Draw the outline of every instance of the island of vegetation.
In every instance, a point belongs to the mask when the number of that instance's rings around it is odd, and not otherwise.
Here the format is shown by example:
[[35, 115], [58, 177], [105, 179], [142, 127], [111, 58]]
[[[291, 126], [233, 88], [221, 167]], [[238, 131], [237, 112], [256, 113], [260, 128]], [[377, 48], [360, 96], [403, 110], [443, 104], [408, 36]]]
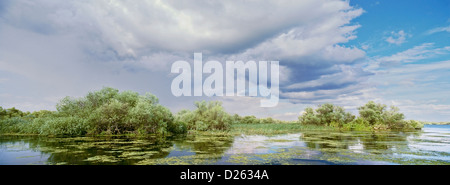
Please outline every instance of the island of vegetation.
[[88, 93], [85, 97], [77, 98], [67, 97], [62, 99], [56, 106], [56, 111], [43, 110], [32, 112], [24, 112], [14, 108], [5, 109], [0, 106], [0, 134], [59, 136], [123, 135], [143, 135], [154, 134], [158, 135], [187, 134], [199, 132], [210, 132], [234, 134], [248, 133], [253, 134], [271, 134], [313, 129], [365, 130], [369, 131], [376, 130], [411, 130], [420, 129], [424, 126], [421, 122], [412, 120], [404, 120], [404, 116], [395, 105], [390, 107], [371, 101], [359, 108], [359, 117], [354, 116], [342, 107], [331, 104], [319, 105], [316, 109], [306, 108], [303, 114], [299, 115], [298, 121], [282, 121], [270, 118], [257, 118], [253, 116], [241, 116], [236, 114], [232, 115], [226, 112], [219, 101], [205, 102], [195, 102], [196, 110], [183, 110], [174, 115], [168, 108], [159, 104], [158, 98], [149, 92], [144, 95], [131, 91], [120, 92], [115, 88], [106, 87], [98, 91]]
[[435, 122], [425, 121], [420, 122], [423, 123], [425, 125], [450, 125], [450, 122]]

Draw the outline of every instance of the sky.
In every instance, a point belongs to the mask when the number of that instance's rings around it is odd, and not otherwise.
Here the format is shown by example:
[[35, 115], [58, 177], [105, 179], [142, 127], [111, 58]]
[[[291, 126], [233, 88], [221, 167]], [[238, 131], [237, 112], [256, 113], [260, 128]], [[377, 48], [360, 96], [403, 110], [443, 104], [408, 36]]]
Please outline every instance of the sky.
[[[88, 93], [108, 86], [122, 90], [132, 90], [140, 93], [151, 92], [159, 98], [161, 104], [176, 112], [182, 109], [194, 109], [193, 101], [221, 100], [227, 112], [286, 120], [296, 120], [305, 108], [327, 103], [338, 105], [357, 115], [357, 108], [370, 101], [397, 106], [407, 119], [430, 121], [450, 121], [450, 2], [446, 0], [352, 0], [348, 1], [332, 0], [304, 0], [300, 1], [274, 0], [221, 1], [195, 0], [178, 1], [170, 0], [161, 1], [153, 0], [134, 1], [126, 0], [66, 0], [62, 1], [44, 0], [1, 0], [0, 5], [0, 106], [6, 108], [15, 107], [25, 111], [54, 110], [58, 101], [66, 96], [82, 97]], [[215, 60], [221, 62], [229, 60], [280, 61], [280, 101], [276, 107], [259, 107], [261, 97], [205, 97], [175, 97], [171, 92], [171, 83], [176, 75], [170, 72], [172, 63], [179, 60], [193, 62], [194, 53], [202, 53], [204, 61]]]

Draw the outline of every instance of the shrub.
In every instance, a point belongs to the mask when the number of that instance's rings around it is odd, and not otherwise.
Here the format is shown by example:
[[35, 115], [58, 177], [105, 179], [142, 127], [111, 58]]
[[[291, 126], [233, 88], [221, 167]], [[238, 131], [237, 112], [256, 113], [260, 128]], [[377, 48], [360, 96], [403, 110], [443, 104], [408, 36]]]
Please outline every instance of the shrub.
[[303, 124], [318, 125], [330, 126], [341, 127], [346, 123], [348, 123], [354, 120], [355, 116], [350, 113], [346, 112], [345, 111], [342, 107], [333, 105], [331, 104], [322, 104], [324, 105], [319, 105], [317, 109], [315, 110], [311, 108], [306, 108], [304, 113], [299, 117], [299, 122]]
[[372, 130], [373, 128], [367, 121], [359, 117], [352, 121], [343, 125], [343, 129], [345, 130], [362, 131]]
[[224, 110], [221, 102], [217, 101], [209, 102], [202, 101], [200, 102], [194, 102], [197, 109], [193, 111], [185, 110], [180, 111], [177, 115], [176, 122], [182, 122], [187, 125], [187, 129], [192, 130], [228, 130], [230, 126], [231, 116], [226, 112]]
[[30, 121], [27, 120], [20, 117], [11, 117], [13, 118], [9, 118], [0, 120], [0, 133], [24, 133], [23, 129], [26, 128], [27, 125], [29, 125]]
[[[74, 135], [97, 134], [105, 133], [110, 134], [124, 134], [128, 133], [147, 134], [157, 133], [158, 134], [164, 134], [169, 132], [176, 133], [186, 132], [186, 124], [180, 121], [174, 122], [174, 117], [168, 108], [158, 104], [158, 99], [155, 95], [148, 93], [141, 96], [136, 92], [128, 91], [120, 92], [116, 89], [106, 87], [98, 91], [90, 92], [84, 97], [79, 98], [65, 97], [56, 106], [57, 112], [47, 111], [37, 111], [32, 114], [22, 112], [14, 108], [8, 109], [4, 109], [0, 107], [0, 133], [29, 133], [47, 135]], [[221, 127], [219, 122], [215, 122], [213, 127]]]
[[89, 132], [91, 126], [86, 119], [75, 117], [69, 116], [71, 117], [59, 117], [47, 118], [44, 123], [40, 128], [40, 134], [43, 135], [58, 135], [79, 136], [84, 135]]
[[359, 112], [359, 116], [357, 119], [351, 114], [347, 112], [341, 107], [330, 104], [319, 105], [317, 109], [315, 110], [311, 108], [306, 108], [304, 113], [299, 118], [299, 122], [303, 124], [328, 126], [337, 127], [347, 130], [377, 130], [400, 129], [404, 130], [413, 129], [421, 129], [423, 126], [420, 122], [411, 120], [409, 121], [404, 121], [404, 114], [400, 113], [398, 108], [394, 106], [387, 107], [386, 105], [373, 102], [374, 101], [370, 101], [366, 104], [358, 108]]
[[128, 114], [128, 110], [131, 109], [127, 103], [123, 103], [115, 99], [107, 103], [106, 103], [101, 106], [94, 111], [90, 120], [93, 121], [98, 133], [103, 131], [107, 132], [111, 134], [121, 134], [133, 130], [126, 123], [127, 120], [125, 119]]
[[407, 129], [409, 126], [409, 122], [404, 121], [404, 114], [399, 112], [399, 108], [394, 106], [390, 106], [388, 110], [386, 105], [373, 102], [374, 101], [369, 101], [367, 104], [358, 108], [360, 116], [363, 119], [373, 126], [374, 129], [383, 129], [381, 130], [390, 129]]
[[299, 122], [303, 124], [314, 125], [322, 125], [320, 117], [319, 119], [318, 117], [314, 111], [314, 109], [309, 107], [307, 108], [306, 108], [304, 113], [299, 117]]
[[369, 101], [367, 104], [358, 108], [360, 117], [366, 121], [371, 125], [375, 125], [376, 123], [380, 123], [383, 121], [382, 114], [384, 111], [386, 107], [386, 105], [378, 104], [372, 101]]
[[404, 121], [405, 128], [412, 130], [420, 129], [423, 128], [424, 125], [421, 122], [413, 120], [406, 120], [408, 121]]

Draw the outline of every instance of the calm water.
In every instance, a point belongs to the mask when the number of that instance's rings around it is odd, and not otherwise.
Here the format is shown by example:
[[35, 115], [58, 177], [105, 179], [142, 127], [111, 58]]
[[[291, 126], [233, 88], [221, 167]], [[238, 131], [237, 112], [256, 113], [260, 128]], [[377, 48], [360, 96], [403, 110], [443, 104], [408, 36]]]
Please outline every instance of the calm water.
[[0, 136], [0, 165], [31, 164], [118, 164], [122, 165], [139, 164], [272, 164], [322, 164], [326, 165], [339, 164], [450, 164], [450, 126], [427, 125], [422, 131], [408, 132], [347, 132], [313, 131], [273, 136], [250, 135], [232, 136], [225, 136], [217, 135], [183, 136], [164, 138], [100, 137], [54, 138], [38, 137]]

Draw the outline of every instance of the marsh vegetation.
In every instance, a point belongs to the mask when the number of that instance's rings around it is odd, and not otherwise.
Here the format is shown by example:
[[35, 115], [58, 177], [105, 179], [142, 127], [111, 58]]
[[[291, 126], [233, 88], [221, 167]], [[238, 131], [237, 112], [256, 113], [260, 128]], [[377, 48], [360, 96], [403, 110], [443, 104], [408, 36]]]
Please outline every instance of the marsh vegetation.
[[0, 164], [63, 164], [70, 165], [74, 164], [89, 165], [105, 164], [128, 165], [138, 165], [167, 164], [171, 165], [190, 164], [268, 164], [272, 165], [331, 164], [450, 164], [450, 126], [428, 125], [423, 130], [406, 132], [400, 131], [350, 131], [328, 130], [305, 130], [287, 134], [264, 135], [260, 134], [246, 134], [234, 135], [217, 132], [197, 132], [193, 134], [160, 137], [154, 136], [107, 136], [85, 137], [56, 137], [34, 136], [0, 136]]
[[258, 118], [254, 116], [243, 116], [226, 112], [221, 102], [195, 102], [195, 110], [183, 110], [175, 114], [160, 104], [157, 97], [149, 93], [143, 95], [130, 91], [121, 92], [112, 88], [104, 88], [100, 91], [92, 92], [81, 98], [66, 97], [57, 104], [56, 111], [43, 110], [32, 112], [24, 112], [14, 108], [5, 109], [0, 106], [0, 153], [2, 157], [0, 164], [374, 164], [449, 164], [449, 144], [450, 131], [435, 130], [428, 128], [423, 131], [421, 122], [404, 120], [404, 116], [396, 107], [370, 102], [358, 108], [359, 112], [358, 117], [346, 111], [341, 107], [330, 104], [319, 105], [316, 109], [308, 108], [299, 117], [298, 121], [282, 121], [271, 118]]
[[301, 124], [314, 125], [329, 126], [343, 130], [411, 130], [420, 129], [424, 126], [421, 122], [413, 120], [404, 120], [404, 114], [399, 112], [399, 108], [394, 106], [387, 107], [386, 105], [369, 101], [368, 103], [358, 108], [359, 113], [359, 117], [356, 117], [350, 113], [345, 111], [342, 107], [327, 103], [319, 106], [315, 109], [311, 108], [306, 108], [303, 114], [299, 117], [299, 121]]
[[150, 134], [165, 135], [184, 134], [199, 131], [207, 131], [241, 133], [253, 133], [271, 134], [309, 129], [370, 130], [410, 130], [419, 129], [424, 125], [419, 122], [412, 120], [404, 120], [404, 116], [397, 107], [392, 106], [389, 108], [385, 105], [370, 101], [366, 105], [359, 107], [359, 117], [354, 116], [343, 108], [332, 104], [319, 105], [316, 109], [306, 108], [303, 114], [299, 116], [299, 120], [291, 122], [282, 121], [271, 118], [257, 118], [253, 116], [241, 116], [236, 114], [232, 115], [226, 112], [220, 101], [204, 102], [195, 102], [196, 110], [183, 110], [174, 115], [168, 108], [159, 104], [159, 100], [155, 95], [148, 93], [141, 95], [137, 92], [127, 91], [120, 92], [116, 89], [107, 87], [97, 91], [88, 93], [85, 97], [77, 98], [67, 97], [62, 99], [56, 106], [56, 111], [43, 110], [32, 112], [23, 112], [13, 107], [8, 109], [0, 108], [0, 134], [17, 134], [59, 136], [123, 135], [146, 135]]

